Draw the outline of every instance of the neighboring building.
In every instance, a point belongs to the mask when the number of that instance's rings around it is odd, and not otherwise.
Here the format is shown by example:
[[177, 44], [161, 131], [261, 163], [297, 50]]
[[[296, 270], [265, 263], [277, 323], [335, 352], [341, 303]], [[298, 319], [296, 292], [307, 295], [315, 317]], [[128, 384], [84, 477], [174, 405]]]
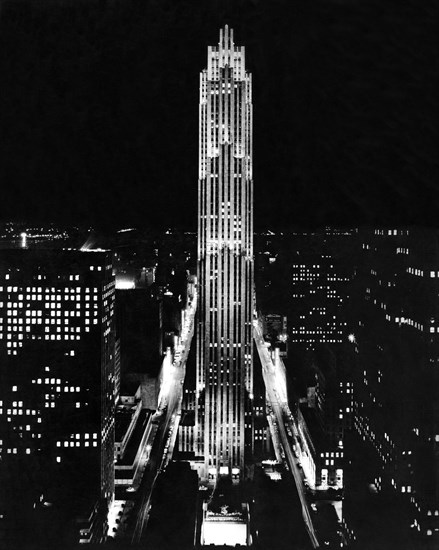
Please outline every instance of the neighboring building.
[[311, 255], [305, 254], [297, 257], [291, 267], [292, 286], [291, 291], [291, 306], [289, 318], [289, 327], [292, 344], [303, 344], [306, 349], [314, 349], [319, 344], [341, 344], [346, 338], [346, 323], [343, 308], [343, 304], [346, 299], [346, 293], [347, 285], [351, 279], [348, 275], [338, 268], [336, 260], [330, 256]]
[[252, 437], [253, 441], [253, 453], [254, 461], [260, 461], [272, 456], [273, 452], [272, 442], [267, 417], [268, 412], [267, 409], [265, 397], [265, 386], [262, 373], [262, 368], [254, 369], [254, 379], [253, 418], [253, 433]]
[[258, 233], [256, 240], [256, 259], [257, 263], [256, 284], [258, 299], [258, 307], [264, 316], [264, 333], [272, 342], [272, 331], [280, 328], [273, 313], [276, 312], [278, 318], [288, 317], [288, 341], [282, 345], [293, 353], [299, 348], [303, 350], [315, 350], [321, 345], [329, 345], [335, 352], [347, 338], [347, 313], [357, 257], [358, 230], [339, 231], [326, 228], [316, 232], [268, 233]]
[[[115, 414], [115, 459], [120, 459], [125, 454], [126, 448], [132, 434], [138, 418], [142, 409], [141, 390], [141, 386], [136, 383], [132, 385], [136, 387], [135, 391], [128, 392], [124, 391], [124, 395], [121, 395], [117, 403]], [[133, 395], [127, 395], [127, 393], [131, 394]]]
[[[296, 372], [293, 395], [289, 398], [290, 406], [295, 412], [298, 433], [294, 452], [298, 458], [302, 467], [309, 487], [318, 498], [328, 498], [330, 494], [343, 489], [344, 448], [345, 408], [346, 398], [343, 388], [343, 384], [339, 384], [339, 376], [331, 360], [334, 357], [330, 354], [317, 354], [309, 351], [307, 359], [301, 370]], [[279, 360], [275, 356], [275, 369]]]
[[[103, 540], [106, 533], [105, 521], [107, 510], [114, 497], [114, 414], [116, 393], [114, 319], [114, 279], [112, 275], [111, 256], [105, 252], [31, 249], [0, 251], [0, 437], [2, 493], [0, 531], [3, 527], [11, 543], [31, 531], [33, 539], [47, 542], [50, 532], [58, 530], [56, 537], [77, 536], [69, 532], [70, 522], [75, 515], [82, 516], [81, 539], [86, 542]], [[50, 508], [50, 525], [39, 532], [39, 509], [42, 505]], [[20, 499], [9, 499], [12, 490]], [[33, 526], [26, 528], [26, 520]]]
[[182, 328], [182, 309], [184, 306], [184, 298], [170, 290], [166, 290], [163, 294], [160, 301], [160, 324], [162, 331], [162, 345], [163, 349], [162, 354], [168, 347], [174, 349]]
[[197, 329], [197, 403], [195, 424], [198, 454], [204, 455], [205, 465], [204, 476], [213, 478], [220, 474], [239, 471], [239, 475], [244, 475], [245, 451], [252, 452], [253, 351], [252, 346], [253, 272], [252, 90], [251, 75], [245, 70], [245, 48], [234, 46], [233, 31], [226, 26], [220, 33], [219, 46], [208, 48], [208, 66], [200, 75], [198, 246], [198, 277], [200, 296]]
[[378, 490], [388, 487], [406, 496], [412, 510], [405, 529], [409, 526], [427, 540], [439, 540], [439, 401], [437, 389], [439, 385], [439, 239], [437, 230], [400, 229], [378, 229], [362, 232], [363, 261], [359, 275], [363, 288], [363, 299], [358, 306], [360, 323], [351, 340], [357, 359], [354, 381], [355, 426], [361, 436], [374, 449], [377, 460], [375, 484]]
[[150, 232], [142, 232], [134, 228], [127, 228], [119, 230], [112, 238], [100, 236], [100, 242], [103, 238], [104, 246], [113, 250], [113, 271], [115, 275], [117, 290], [144, 289], [149, 287], [156, 281], [157, 261], [157, 255], [158, 253], [156, 241], [157, 236]]
[[120, 366], [123, 378], [132, 373], [143, 375], [148, 374], [154, 376], [158, 374], [162, 360], [163, 344], [163, 338], [161, 324], [161, 304], [159, 299], [152, 297], [148, 289], [132, 289], [130, 290], [116, 290], [117, 333], [120, 340]]
[[[335, 388], [326, 389], [324, 379], [319, 376], [314, 385], [309, 385], [307, 399], [301, 403], [299, 418], [299, 430], [303, 431], [305, 437], [308, 441], [308, 447], [311, 451], [310, 457], [314, 463], [311, 470], [315, 472], [315, 483], [316, 495], [324, 496], [328, 489], [339, 490], [343, 489], [343, 473], [344, 461], [342, 416], [339, 412], [340, 398]], [[302, 421], [306, 424], [306, 429], [301, 425]]]
[[142, 385], [135, 382], [131, 383], [124, 382], [123, 394], [120, 398], [116, 408], [115, 419], [115, 479], [116, 489], [137, 488], [142, 478], [149, 456], [151, 449], [147, 442], [155, 433], [157, 426], [152, 423], [153, 411], [143, 408], [142, 399]]

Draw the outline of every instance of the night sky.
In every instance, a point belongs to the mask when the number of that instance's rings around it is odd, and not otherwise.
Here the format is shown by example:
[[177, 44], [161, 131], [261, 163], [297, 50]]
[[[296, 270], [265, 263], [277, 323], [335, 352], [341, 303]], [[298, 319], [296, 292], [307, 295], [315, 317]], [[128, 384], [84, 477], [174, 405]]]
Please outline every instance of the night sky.
[[218, 42], [219, 27], [227, 23], [235, 29], [235, 43], [246, 46], [248, 71], [253, 72], [255, 228], [287, 228], [297, 224], [303, 226], [377, 224], [417, 224], [437, 226], [439, 209], [437, 146], [438, 139], [438, 88], [437, 3], [433, 0], [287, 0], [198, 1], [180, 0], [46, 1], [3, 1], [0, 17], [0, 220], [23, 219], [121, 227], [125, 225], [196, 228], [197, 192], [199, 71], [206, 66], [207, 46]]

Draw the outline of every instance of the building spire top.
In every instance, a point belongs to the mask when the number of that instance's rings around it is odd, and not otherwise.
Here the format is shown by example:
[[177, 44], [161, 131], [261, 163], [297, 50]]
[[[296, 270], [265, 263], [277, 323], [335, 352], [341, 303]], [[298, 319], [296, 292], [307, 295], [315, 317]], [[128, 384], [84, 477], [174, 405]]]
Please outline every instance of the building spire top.
[[224, 50], [226, 52], [230, 52], [234, 50], [233, 30], [227, 23], [224, 27], [220, 29], [220, 37], [219, 44], [220, 50]]

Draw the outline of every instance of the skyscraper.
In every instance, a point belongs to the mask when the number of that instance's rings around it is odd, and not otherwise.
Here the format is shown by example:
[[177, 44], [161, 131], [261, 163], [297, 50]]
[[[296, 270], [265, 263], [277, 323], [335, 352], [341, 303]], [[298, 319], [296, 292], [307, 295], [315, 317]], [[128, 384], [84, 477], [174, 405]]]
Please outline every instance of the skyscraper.
[[361, 321], [356, 332], [356, 345], [358, 353], [358, 366], [353, 371], [355, 428], [374, 451], [377, 462], [373, 466], [376, 473], [375, 483], [379, 489], [389, 488], [402, 496], [410, 506], [407, 518], [401, 519], [400, 528], [420, 535], [437, 547], [439, 539], [439, 401], [437, 389], [439, 385], [439, 319], [438, 306], [439, 284], [439, 235], [436, 230], [420, 228], [377, 228], [360, 231], [363, 258], [359, 277]]
[[243, 474], [246, 445], [252, 445], [252, 424], [253, 374], [252, 351], [253, 266], [252, 97], [252, 79], [245, 67], [245, 47], [234, 46], [233, 31], [226, 26], [220, 32], [219, 46], [209, 46], [207, 68], [200, 73], [199, 136], [198, 228], [198, 276], [200, 295], [197, 328], [197, 400], [195, 429], [199, 453], [204, 456], [204, 477], [214, 478], [219, 474], [232, 474], [237, 479]]
[[[2, 251], [0, 257], [0, 432], [0, 472], [4, 489], [0, 503], [6, 540], [25, 545], [28, 541], [18, 538], [30, 532], [42, 546], [50, 543], [50, 537], [80, 536], [82, 542], [97, 542], [106, 537], [106, 510], [114, 497], [114, 408], [115, 404], [114, 289], [110, 255], [105, 252], [88, 252], [32, 249]], [[45, 502], [49, 511], [43, 515], [50, 526], [42, 529], [37, 511]], [[68, 532], [74, 517], [87, 519], [78, 526], [82, 532]], [[8, 488], [21, 496], [11, 502], [8, 498]]]

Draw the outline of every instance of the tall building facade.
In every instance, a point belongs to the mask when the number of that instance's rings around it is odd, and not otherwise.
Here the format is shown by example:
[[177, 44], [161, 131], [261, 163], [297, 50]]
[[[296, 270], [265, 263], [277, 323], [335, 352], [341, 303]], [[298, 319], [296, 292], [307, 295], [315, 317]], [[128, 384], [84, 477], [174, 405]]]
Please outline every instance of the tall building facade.
[[329, 347], [335, 351], [340, 349], [347, 337], [347, 313], [352, 284], [355, 273], [354, 257], [358, 255], [358, 239], [356, 230], [339, 230], [327, 227], [317, 231], [309, 232], [298, 231], [276, 234], [270, 232], [258, 234], [256, 244], [256, 285], [258, 296], [258, 307], [266, 314], [274, 312], [288, 316], [288, 341], [292, 346], [293, 353], [298, 349], [311, 351], [323, 346]]
[[292, 287], [290, 291], [291, 301], [291, 306], [289, 318], [290, 322], [291, 342], [295, 344], [300, 344], [309, 350], [315, 349], [317, 345], [326, 344], [334, 345], [343, 343], [347, 336], [346, 331], [346, 322], [343, 317], [343, 306], [346, 299], [348, 286], [351, 279], [347, 270], [343, 271], [337, 263], [337, 259], [328, 255], [306, 254], [299, 255], [292, 263], [291, 270]]
[[437, 389], [439, 385], [439, 232], [420, 228], [378, 228], [361, 231], [363, 260], [360, 269], [362, 297], [359, 307], [361, 313], [356, 334], [357, 365], [353, 371], [355, 427], [362, 438], [370, 444], [377, 462], [375, 483], [378, 489], [390, 488], [410, 505], [407, 518], [401, 520], [401, 528], [416, 533], [436, 547], [439, 540], [439, 401]]
[[[17, 539], [28, 531], [42, 546], [49, 547], [51, 535], [59, 542], [68, 537], [85, 542], [99, 542], [105, 538], [107, 509], [114, 497], [114, 415], [116, 391], [114, 328], [114, 279], [112, 275], [111, 256], [104, 252], [82, 252], [70, 250], [30, 250], [1, 250], [0, 257], [0, 476], [10, 490], [20, 495], [19, 510], [15, 510], [5, 490], [0, 500], [5, 540], [11, 542], [30, 542]], [[39, 511], [40, 506], [46, 506], [45, 519], [50, 525], [41, 527]]]
[[246, 445], [252, 445], [252, 425], [253, 373], [252, 350], [253, 269], [252, 80], [245, 66], [245, 49], [234, 45], [233, 30], [226, 27], [220, 31], [219, 46], [209, 46], [207, 67], [200, 76], [198, 217], [198, 279], [200, 296], [197, 327], [197, 400], [195, 427], [198, 453], [204, 456], [205, 476], [211, 478], [227, 473], [239, 478], [243, 474]]

